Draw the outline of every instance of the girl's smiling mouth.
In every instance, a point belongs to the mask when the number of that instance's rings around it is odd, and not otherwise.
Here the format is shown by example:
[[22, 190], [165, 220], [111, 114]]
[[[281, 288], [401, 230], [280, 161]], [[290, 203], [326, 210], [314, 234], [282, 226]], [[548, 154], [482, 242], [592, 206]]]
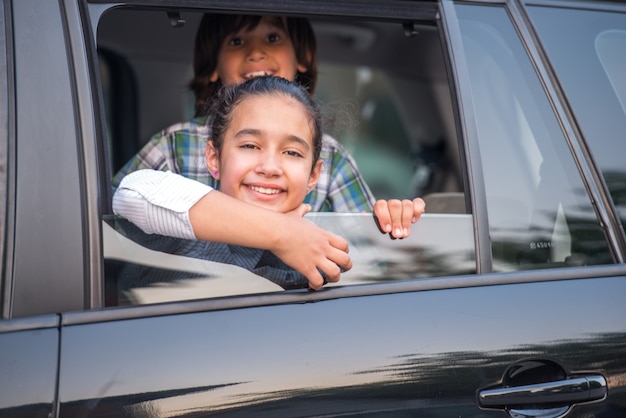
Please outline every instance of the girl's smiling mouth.
[[284, 191], [283, 189], [275, 188], [264, 187], [252, 185], [247, 185], [248, 188], [258, 193], [266, 195], [276, 195], [283, 192]]

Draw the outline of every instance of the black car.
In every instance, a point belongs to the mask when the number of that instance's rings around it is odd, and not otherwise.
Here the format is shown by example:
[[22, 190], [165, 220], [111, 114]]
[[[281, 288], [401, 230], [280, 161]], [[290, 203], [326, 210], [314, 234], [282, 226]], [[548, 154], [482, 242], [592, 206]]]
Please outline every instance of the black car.
[[[626, 2], [568, 0], [378, 1], [365, 0], [273, 1], [175, 0], [4, 0], [0, 12], [0, 183], [4, 204], [0, 208], [0, 417], [393, 416], [480, 417], [624, 417], [626, 411], [626, 113]], [[308, 17], [316, 33], [320, 66], [317, 100], [337, 117], [327, 128], [351, 152], [376, 197], [425, 197], [427, 210], [408, 240], [392, 240], [376, 231], [370, 214], [313, 214], [309, 219], [348, 238], [355, 267], [338, 282], [319, 291], [284, 290], [243, 269], [156, 251], [128, 233], [134, 227], [111, 212], [111, 177], [157, 130], [190, 117], [194, 103], [189, 91], [194, 36], [203, 12], [269, 14]]]

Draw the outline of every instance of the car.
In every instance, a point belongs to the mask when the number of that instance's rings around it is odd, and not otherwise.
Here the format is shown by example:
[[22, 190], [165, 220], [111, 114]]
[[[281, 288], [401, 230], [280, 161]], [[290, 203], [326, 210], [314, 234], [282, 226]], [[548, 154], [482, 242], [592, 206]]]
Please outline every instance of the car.
[[[565, 0], [312, 0], [308, 1], [138, 0], [4, 0], [0, 14], [0, 188], [5, 202], [0, 208], [0, 417], [399, 416], [462, 417], [621, 417], [626, 415], [626, 163], [626, 76], [626, 3], [618, 1]], [[317, 36], [320, 81], [315, 97], [330, 117], [326, 128], [354, 157], [374, 194], [382, 198], [423, 196], [428, 208], [406, 240], [392, 240], [376, 231], [371, 214], [308, 214], [312, 221], [347, 238], [355, 266], [340, 281], [317, 290], [285, 290], [241, 268], [159, 251], [150, 244], [161, 237], [144, 234], [111, 211], [111, 177], [158, 130], [193, 116], [193, 101], [188, 90], [196, 27], [205, 12], [299, 16], [309, 18]]]

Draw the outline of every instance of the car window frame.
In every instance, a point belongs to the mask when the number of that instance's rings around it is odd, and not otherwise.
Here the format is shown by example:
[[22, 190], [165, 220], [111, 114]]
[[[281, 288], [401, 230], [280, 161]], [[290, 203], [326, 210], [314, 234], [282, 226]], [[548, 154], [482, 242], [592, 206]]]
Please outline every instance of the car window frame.
[[[486, 278], [490, 281], [498, 283], [498, 279], [492, 274], [488, 225], [484, 195], [484, 189], [481, 184], [482, 173], [480, 167], [480, 160], [477, 156], [476, 148], [476, 141], [471, 139], [472, 135], [476, 136], [475, 127], [467, 119], [464, 112], [463, 117], [458, 115], [457, 129], [466, 134], [459, 136], [462, 146], [461, 154], [464, 158], [461, 164], [466, 164], [471, 171], [467, 182], [472, 186], [466, 188], [466, 192], [469, 196], [475, 225], [476, 254], [478, 268], [477, 275], [487, 274]], [[437, 7], [441, 6], [442, 17], [441, 22], [443, 30], [442, 35], [448, 47], [447, 53], [443, 55], [451, 62], [451, 83], [452, 93], [455, 98], [454, 105], [455, 114], [461, 109], [465, 112], [471, 113], [471, 109], [462, 106], [465, 73], [462, 67], [458, 65], [458, 61], [462, 59], [462, 50], [459, 50], [459, 33], [453, 22], [455, 17], [454, 8], [454, 0], [444, 0]], [[527, 28], [523, 23], [523, 13], [513, 6], [505, 6], [507, 11], [512, 18], [517, 30], [522, 33], [521, 39], [529, 50], [530, 57], [542, 80], [548, 79], [548, 72], [542, 59], [537, 45], [529, 41], [531, 37]], [[387, 284], [365, 285], [364, 294], [377, 294], [381, 292], [385, 293]], [[538, 277], [544, 277], [548, 280], [554, 275], [561, 277], [563, 273], [554, 272], [529, 275], [528, 281], [542, 280]], [[151, 6], [171, 4], [167, 1], [137, 1], [137, 5]], [[282, 5], [273, 11], [277, 13], [284, 10], [297, 11], [297, 14], [305, 14], [302, 8], [293, 9], [290, 5], [286, 5]], [[396, 286], [418, 289], [422, 287], [415, 281], [407, 281]], [[551, 85], [547, 83], [549, 96], [553, 101], [557, 94]], [[562, 119], [566, 113], [557, 101], [557, 112]], [[208, 7], [214, 3], [208, 0], [199, 4], [197, 8]], [[242, 295], [243, 307], [248, 303], [244, 301], [253, 296]], [[579, 143], [575, 148], [579, 157], [581, 153]], [[314, 4], [306, 10], [318, 10]], [[311, 297], [313, 301], [319, 296], [314, 293]], [[184, 303], [195, 303], [192, 301], [180, 301]], [[105, 2], [93, 1], [96, 5]], [[589, 170], [586, 164], [582, 164], [585, 169]], [[106, 9], [106, 5], [101, 5], [102, 9]], [[343, 297], [338, 293], [335, 297]], [[291, 299], [285, 296], [285, 301]], [[332, 291], [340, 292], [337, 288]], [[494, 2], [485, 2], [486, 5]], [[368, 286], [374, 286], [371, 290]], [[570, 136], [566, 135], [569, 141]]]
[[0, 136], [0, 167], [4, 168], [0, 173], [0, 196], [5, 197], [4, 204], [0, 206], [0, 319], [8, 318], [10, 314], [12, 281], [10, 272], [12, 268], [12, 240], [6, 238], [12, 236], [13, 224], [11, 220], [12, 207], [9, 202], [14, 201], [14, 189], [10, 180], [15, 177], [13, 171], [14, 133], [15, 128], [13, 123], [14, 103], [10, 98], [14, 97], [12, 51], [12, 21], [5, 16], [11, 16], [11, 2], [4, 2], [0, 10], [0, 28], [5, 28], [0, 33], [0, 74], [6, 75], [0, 78], [0, 128], [2, 132]]
[[[423, 3], [416, 7], [408, 8], [412, 10], [411, 16], [418, 16], [422, 17], [426, 14], [420, 12], [421, 8], [427, 11], [426, 15], [431, 16], [429, 22], [438, 22], [436, 12], [437, 6], [431, 3]], [[377, 13], [378, 5], [371, 7], [376, 3], [368, 2], [370, 8], [359, 14], [359, 19], [366, 21], [369, 16], [372, 20], [381, 21], [380, 17]], [[94, 28], [97, 28], [97, 21], [109, 8], [104, 5], [96, 5], [92, 9], [91, 21]], [[407, 7], [403, 4], [392, 2], [393, 7], [386, 9], [387, 15], [392, 16], [403, 15]], [[212, 2], [208, 1], [200, 5], [194, 6], [194, 10], [201, 10], [205, 7], [211, 6]], [[313, 17], [318, 15], [314, 13], [306, 13], [302, 8], [298, 8], [298, 15], [309, 16]], [[333, 15], [329, 10], [324, 9], [324, 13], [319, 13], [319, 16], [325, 17]], [[393, 17], [393, 21], [399, 24], [404, 21]], [[138, 2], [143, 5], [154, 4], [151, 2]], [[284, 6], [288, 8], [292, 6], [287, 2]], [[274, 8], [273, 10], [275, 14], [280, 7], [278, 9]], [[439, 30], [440, 38], [443, 36]], [[106, 290], [104, 294], [108, 294]], [[97, 36], [97, 33], [92, 36]], [[445, 61], [445, 54], [443, 54]]]

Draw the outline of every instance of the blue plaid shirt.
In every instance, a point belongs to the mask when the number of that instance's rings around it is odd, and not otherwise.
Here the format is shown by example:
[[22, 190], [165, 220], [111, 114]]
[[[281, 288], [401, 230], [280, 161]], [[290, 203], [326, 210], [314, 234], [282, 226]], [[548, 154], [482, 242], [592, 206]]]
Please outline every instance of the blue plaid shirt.
[[[122, 178], [128, 173], [142, 169], [152, 169], [164, 171], [171, 171], [202, 183], [219, 190], [219, 185], [210, 174], [206, 165], [205, 152], [206, 143], [211, 134], [206, 117], [200, 117], [190, 121], [173, 125], [157, 134], [116, 174], [113, 180], [113, 189], [117, 188]], [[323, 167], [316, 187], [305, 197], [305, 202], [311, 205], [312, 211], [355, 212], [371, 212], [375, 199], [359, 172], [355, 162], [351, 156], [347, 154], [343, 146], [330, 136], [324, 135], [320, 157], [323, 161]]]

